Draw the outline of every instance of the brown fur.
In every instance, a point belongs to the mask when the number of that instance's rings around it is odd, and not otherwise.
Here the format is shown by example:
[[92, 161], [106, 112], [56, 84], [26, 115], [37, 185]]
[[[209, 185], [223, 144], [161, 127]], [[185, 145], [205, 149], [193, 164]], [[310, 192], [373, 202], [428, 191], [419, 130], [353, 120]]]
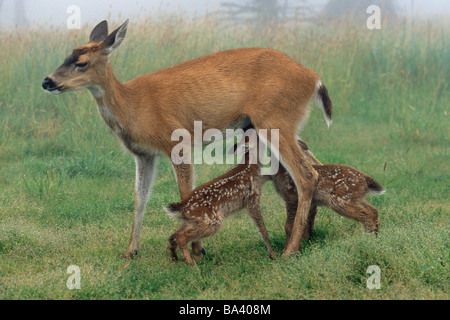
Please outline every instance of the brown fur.
[[[279, 129], [280, 139], [280, 157], [291, 173], [296, 186], [301, 191], [298, 195], [298, 208], [294, 221], [291, 240], [284, 253], [285, 258], [299, 250], [303, 233], [305, 229], [312, 196], [317, 183], [317, 174], [296, 142], [297, 130], [306, 117], [310, 101], [318, 96], [318, 91], [322, 86], [316, 73], [304, 67], [284, 54], [275, 50], [260, 48], [248, 48], [224, 51], [189, 61], [176, 66], [138, 77], [126, 83], [120, 83], [114, 75], [108, 57], [124, 40], [129, 21], [108, 35], [107, 24], [104, 20], [91, 33], [91, 41], [88, 45], [77, 48], [77, 52], [43, 82], [44, 88], [54, 94], [87, 88], [92, 92], [104, 120], [122, 142], [137, 158], [136, 201], [135, 220], [129, 246], [124, 256], [131, 258], [137, 253], [140, 229], [151, 184], [142, 183], [142, 179], [151, 179], [154, 174], [149, 168], [153, 168], [158, 154], [169, 156], [178, 142], [171, 141], [172, 132], [177, 129], [186, 129], [193, 135], [194, 121], [203, 121], [203, 131], [213, 128], [221, 130], [232, 128], [243, 119], [251, 120], [256, 129]], [[181, 198], [186, 197], [193, 188], [193, 166], [174, 166]], [[77, 68], [76, 63], [89, 63], [86, 68]], [[268, 143], [272, 142], [269, 134]]]

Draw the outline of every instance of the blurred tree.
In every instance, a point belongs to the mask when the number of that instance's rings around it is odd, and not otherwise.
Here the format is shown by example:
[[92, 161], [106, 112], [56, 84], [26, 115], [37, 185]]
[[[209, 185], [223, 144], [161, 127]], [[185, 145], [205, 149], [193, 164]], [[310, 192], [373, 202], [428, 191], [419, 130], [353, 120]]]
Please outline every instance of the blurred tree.
[[263, 28], [268, 24], [275, 24], [289, 20], [309, 17], [312, 11], [310, 7], [306, 5], [306, 0], [297, 0], [295, 5], [291, 5], [289, 0], [247, 0], [239, 3], [231, 2], [224, 2], [220, 5], [225, 9], [221, 12], [225, 15], [225, 20], [235, 23], [246, 23], [253, 22], [257, 28]]
[[27, 25], [28, 23], [25, 12], [26, 12], [25, 5], [25, 1], [23, 0], [15, 0], [15, 21], [16, 25], [20, 26]]
[[397, 16], [397, 9], [395, 0], [360, 0], [356, 1], [352, 0], [329, 0], [325, 6], [323, 10], [323, 14], [328, 17], [334, 19], [343, 19], [354, 18], [358, 20], [363, 20], [367, 19], [367, 8], [372, 5], [376, 5], [381, 8], [381, 12], [383, 17], [387, 17], [390, 19], [395, 19]]
[[[25, 1], [23, 0], [14, 0], [14, 23], [18, 26], [23, 26], [28, 24], [28, 21], [26, 17]], [[1, 11], [3, 6], [4, 0], [0, 0], [0, 13]]]

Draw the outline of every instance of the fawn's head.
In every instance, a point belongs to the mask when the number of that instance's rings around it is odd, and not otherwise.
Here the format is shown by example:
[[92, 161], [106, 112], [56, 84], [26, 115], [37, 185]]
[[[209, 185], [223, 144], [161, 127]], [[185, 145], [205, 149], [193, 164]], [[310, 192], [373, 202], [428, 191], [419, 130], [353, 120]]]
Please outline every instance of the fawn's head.
[[78, 47], [67, 57], [62, 65], [42, 82], [42, 87], [49, 92], [53, 94], [59, 94], [65, 92], [80, 90], [85, 88], [96, 89], [106, 75], [110, 55], [120, 46], [126, 35], [129, 19], [125, 23], [110, 34], [108, 34], [108, 24], [104, 20], [95, 27], [90, 36], [89, 44]]

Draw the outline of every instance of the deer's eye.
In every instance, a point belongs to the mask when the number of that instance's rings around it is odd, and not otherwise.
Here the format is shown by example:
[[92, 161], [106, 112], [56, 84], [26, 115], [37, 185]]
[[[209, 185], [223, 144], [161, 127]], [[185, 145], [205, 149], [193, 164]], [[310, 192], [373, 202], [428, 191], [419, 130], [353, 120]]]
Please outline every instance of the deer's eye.
[[80, 69], [83, 69], [87, 67], [88, 66], [88, 62], [84, 63], [77, 63], [75, 66]]

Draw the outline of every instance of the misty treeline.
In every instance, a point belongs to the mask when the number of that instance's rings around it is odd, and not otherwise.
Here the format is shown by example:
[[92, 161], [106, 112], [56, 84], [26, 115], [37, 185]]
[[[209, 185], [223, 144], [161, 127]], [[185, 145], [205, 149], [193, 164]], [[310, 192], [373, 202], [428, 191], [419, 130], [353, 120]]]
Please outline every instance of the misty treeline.
[[[342, 19], [363, 17], [368, 7], [372, 5], [377, 5], [383, 10], [383, 14], [390, 18], [396, 18], [397, 14], [396, 0], [330, 0], [320, 9], [314, 1], [306, 0], [242, 0], [238, 1], [232, 0], [226, 0], [221, 3], [222, 20], [233, 23], [252, 23], [260, 27], [266, 25], [295, 20], [308, 20], [317, 17], [326, 17], [332, 19]], [[23, 26], [28, 24], [26, 0], [11, 0], [14, 4], [13, 8], [14, 22], [17, 26]], [[0, 13], [5, 7], [5, 0], [0, 0]]]
[[[14, 12], [12, 13], [14, 16], [14, 21], [15, 25], [19, 26], [23, 26], [28, 24], [28, 20], [26, 14], [26, 9], [25, 0], [13, 0], [14, 6]], [[0, 0], [0, 13], [3, 9], [4, 11], [4, 6], [5, 0]]]
[[233, 0], [221, 2], [221, 11], [224, 15], [224, 19], [234, 23], [246, 23], [251, 22], [258, 26], [294, 20], [309, 20], [319, 17], [331, 19], [358, 19], [366, 18], [367, 8], [372, 5], [378, 5], [386, 17], [393, 18], [397, 18], [397, 8], [395, 0], [330, 0], [322, 7], [318, 7], [314, 1], [302, 0], [254, 0], [234, 1]]

